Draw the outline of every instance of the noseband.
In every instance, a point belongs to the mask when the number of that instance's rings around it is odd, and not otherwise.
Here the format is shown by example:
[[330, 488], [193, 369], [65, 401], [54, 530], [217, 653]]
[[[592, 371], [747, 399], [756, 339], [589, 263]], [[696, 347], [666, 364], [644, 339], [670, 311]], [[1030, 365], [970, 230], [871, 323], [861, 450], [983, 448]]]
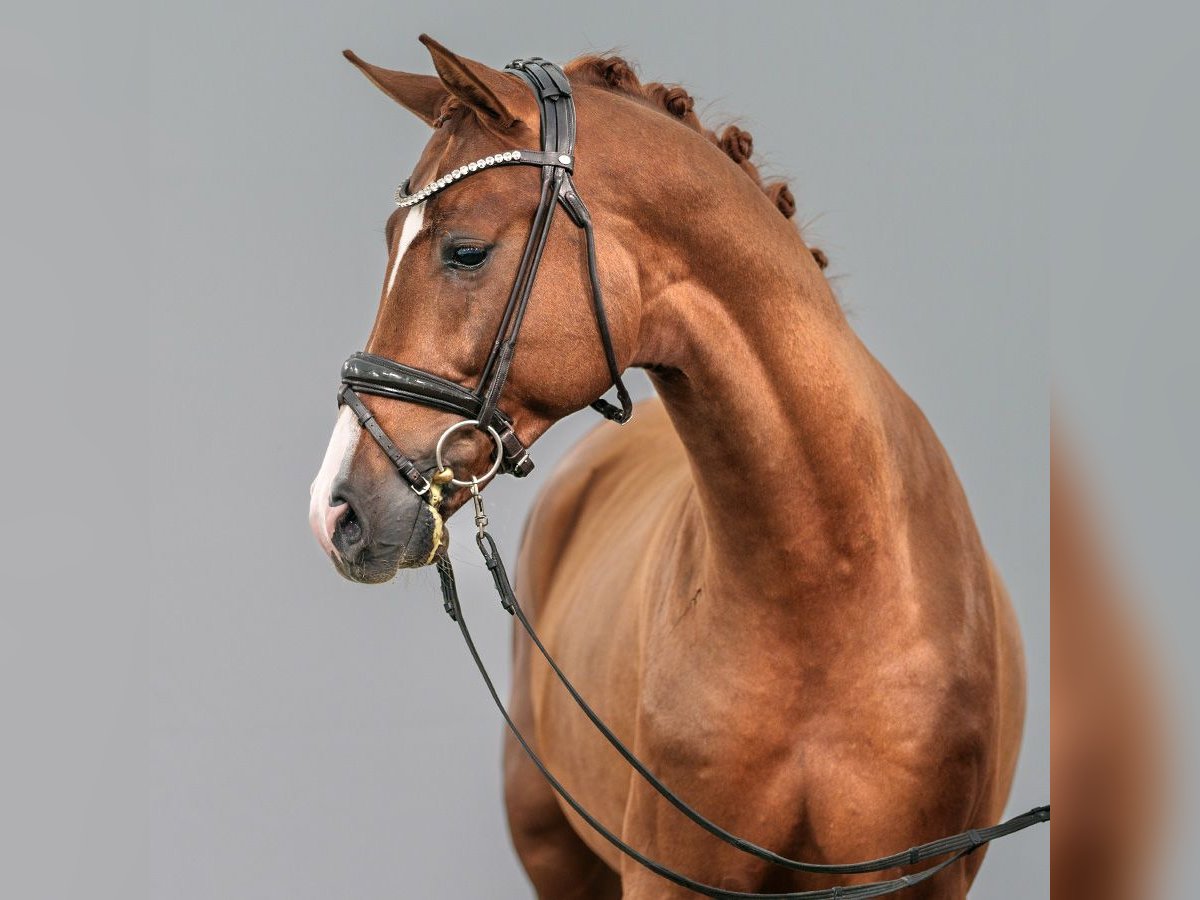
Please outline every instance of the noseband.
[[496, 337], [473, 390], [428, 372], [373, 354], [357, 352], [344, 362], [338, 402], [349, 406], [416, 494], [428, 494], [431, 479], [391, 441], [358, 395], [367, 394], [397, 399], [457, 414], [493, 436], [498, 446], [497, 469], [521, 478], [535, 467], [527, 449], [514, 430], [512, 419], [497, 407], [509, 373], [537, 272], [556, 210], [560, 204], [574, 224], [584, 232], [592, 303], [605, 359], [620, 405], [616, 406], [600, 397], [590, 405], [609, 420], [624, 424], [631, 417], [632, 403], [622, 380], [613, 346], [597, 269], [594, 235], [590, 216], [573, 183], [576, 119], [570, 83], [560, 67], [539, 58], [515, 60], [506, 67], [527, 81], [539, 103], [542, 149], [505, 151], [462, 165], [410, 194], [407, 181], [396, 190], [396, 203], [401, 209], [418, 205], [464, 178], [490, 169], [520, 165], [540, 167], [542, 175], [539, 202]]
[[[560, 203], [585, 236], [593, 306], [608, 369], [621, 406], [597, 398], [590, 406], [612, 421], [625, 423], [633, 409], [614, 354], [597, 271], [594, 235], [590, 217], [573, 184], [575, 117], [570, 84], [560, 67], [538, 58], [513, 61], [508, 67], [531, 86], [541, 110], [542, 151], [507, 151], [460, 166], [410, 195], [407, 182], [396, 191], [396, 203], [401, 208], [413, 207], [470, 175], [496, 167], [530, 165], [542, 168], [540, 199], [502, 320], [476, 387], [471, 389], [411, 366], [369, 353], [354, 353], [343, 365], [339, 405], [348, 405], [416, 493], [425, 496], [436, 515], [442, 484], [470, 487], [474, 506], [477, 543], [504, 609], [513, 615], [580, 709], [647, 785], [703, 830], [740, 851], [785, 869], [827, 875], [854, 875], [884, 871], [941, 857], [939, 862], [913, 874], [878, 881], [812, 891], [777, 893], [742, 892], [700, 883], [640, 853], [591, 815], [550, 772], [508, 713], [479, 654], [467, 626], [448, 554], [438, 556], [437, 565], [445, 610], [457, 624], [494, 702], [512, 733], [554, 791], [605, 841], [660, 877], [703, 896], [731, 900], [864, 900], [918, 885], [990, 841], [1049, 820], [1049, 806], [1039, 807], [988, 828], [973, 829], [878, 859], [846, 864], [811, 863], [790, 859], [737, 836], [705, 817], [664, 785], [593, 710], [546, 649], [515, 595], [494, 539], [489, 533], [479, 487], [500, 470], [522, 478], [534, 465], [509, 416], [498, 408], [555, 210]], [[436, 474], [431, 478], [399, 451], [361, 400], [364, 393], [420, 404], [464, 417], [441, 434], [435, 450]], [[443, 459], [444, 445], [455, 432], [470, 427], [489, 434], [497, 451], [486, 474], [468, 480], [455, 478]]]

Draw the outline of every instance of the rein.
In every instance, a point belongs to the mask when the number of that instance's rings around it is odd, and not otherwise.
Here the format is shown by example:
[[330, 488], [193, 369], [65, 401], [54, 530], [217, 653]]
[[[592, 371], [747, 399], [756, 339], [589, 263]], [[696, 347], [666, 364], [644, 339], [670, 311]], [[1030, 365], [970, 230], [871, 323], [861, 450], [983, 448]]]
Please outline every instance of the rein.
[[771, 893], [734, 891], [698, 882], [638, 852], [591, 815], [549, 770], [514, 721], [498, 693], [468, 629], [458, 595], [454, 572], [448, 556], [440, 556], [437, 566], [445, 611], [459, 625], [459, 629], [492, 699], [512, 734], [554, 791], [600, 836], [639, 864], [674, 884], [708, 897], [768, 900], [829, 900], [883, 896], [924, 882], [971, 852], [992, 841], [1050, 819], [1048, 804], [988, 828], [974, 829], [920, 845], [888, 856], [853, 864], [818, 864], [789, 859], [730, 833], [695, 810], [660, 781], [609, 728], [575, 688], [542, 643], [518, 601], [493, 538], [486, 530], [485, 516], [475, 539], [491, 574], [503, 608], [515, 617], [590, 722], [647, 783], [698, 826], [739, 850], [776, 865], [798, 871], [831, 875], [873, 873], [896, 867], [914, 865], [925, 860], [950, 854], [949, 858], [912, 875], [857, 885], [799, 892]]
[[[511, 150], [463, 165], [410, 195], [407, 181], [396, 191], [397, 206], [414, 207], [464, 177], [496, 167], [531, 164], [542, 169], [540, 199], [499, 329], [474, 390], [411, 366], [368, 353], [354, 353], [343, 365], [338, 403], [348, 405], [414, 491], [424, 498], [434, 516], [435, 532], [430, 561], [436, 561], [445, 611], [455, 622], [493, 700], [514, 737], [555, 792], [601, 837], [639, 864], [672, 883], [707, 897], [737, 900], [846, 900], [886, 895], [921, 883], [991, 841], [1049, 820], [1048, 804], [990, 827], [970, 830], [884, 857], [852, 864], [816, 864], [790, 859], [737, 836], [711, 821], [671, 791], [619, 738], [584, 699], [548, 651], [518, 601], [496, 543], [489, 532], [480, 488], [501, 471], [523, 478], [534, 468], [527, 449], [515, 432], [511, 418], [498, 408], [554, 214], [560, 203], [585, 237], [590, 290], [605, 360], [620, 406], [599, 398], [590, 405], [607, 418], [623, 425], [633, 410], [613, 348], [598, 275], [593, 227], [587, 209], [573, 185], [575, 115], [570, 84], [559, 66], [534, 57], [515, 61], [507, 67], [525, 80], [537, 97], [541, 113], [541, 151]], [[810, 891], [783, 893], [740, 892], [700, 883], [638, 852], [591, 815], [548, 769], [513, 720], [499, 694], [470, 634], [458, 595], [453, 568], [444, 546], [444, 527], [438, 506], [447, 487], [468, 487], [474, 507], [477, 546], [490, 573], [502, 607], [513, 615], [583, 713], [644, 781], [696, 825], [736, 849], [786, 869], [828, 875], [849, 875], [879, 872], [949, 855], [946, 859], [913, 874], [875, 882]], [[435, 450], [436, 467], [428, 476], [395, 446], [358, 395], [364, 393], [416, 403], [465, 417], [440, 435]], [[490, 435], [496, 454], [486, 474], [459, 480], [443, 459], [444, 446], [455, 431], [471, 427]]]

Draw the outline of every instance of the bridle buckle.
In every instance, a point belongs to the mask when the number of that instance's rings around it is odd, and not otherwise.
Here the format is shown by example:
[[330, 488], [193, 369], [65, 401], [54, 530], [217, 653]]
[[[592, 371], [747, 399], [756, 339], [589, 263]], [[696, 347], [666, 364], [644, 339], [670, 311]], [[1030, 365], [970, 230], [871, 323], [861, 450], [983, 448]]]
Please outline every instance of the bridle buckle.
[[470, 491], [474, 508], [474, 520], [478, 531], [478, 535], [482, 537], [486, 532], [489, 521], [485, 510], [478, 480], [473, 479], [470, 487]]

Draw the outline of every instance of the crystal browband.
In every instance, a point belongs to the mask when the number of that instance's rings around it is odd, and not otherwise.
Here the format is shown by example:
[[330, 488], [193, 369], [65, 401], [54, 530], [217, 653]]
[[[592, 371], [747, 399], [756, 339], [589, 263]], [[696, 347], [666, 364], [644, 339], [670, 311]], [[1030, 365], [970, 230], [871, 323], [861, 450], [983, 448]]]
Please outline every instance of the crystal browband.
[[492, 167], [512, 165], [524, 165], [562, 168], [569, 172], [573, 170], [573, 158], [569, 155], [550, 152], [525, 150], [513, 150], [485, 157], [457, 168], [433, 181], [414, 193], [408, 194], [408, 182], [406, 181], [397, 188], [395, 196], [396, 206], [403, 208], [412, 206], [421, 202], [455, 182], [466, 176]]

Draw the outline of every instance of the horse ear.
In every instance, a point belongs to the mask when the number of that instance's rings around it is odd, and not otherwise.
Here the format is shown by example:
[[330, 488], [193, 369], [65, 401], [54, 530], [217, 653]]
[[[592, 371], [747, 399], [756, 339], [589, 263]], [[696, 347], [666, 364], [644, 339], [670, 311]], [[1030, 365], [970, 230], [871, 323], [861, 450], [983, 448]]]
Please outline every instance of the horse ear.
[[439, 116], [444, 103], [449, 96], [446, 87], [439, 78], [433, 76], [413, 74], [381, 68], [366, 62], [349, 49], [343, 51], [344, 57], [365, 74], [367, 78], [391, 98], [419, 117], [427, 124], [433, 126]]
[[449, 91], [478, 114], [482, 122], [507, 130], [520, 122], [536, 122], [538, 114], [530, 91], [518, 80], [486, 65], [455, 54], [425, 33], [418, 38], [428, 48], [442, 82]]

